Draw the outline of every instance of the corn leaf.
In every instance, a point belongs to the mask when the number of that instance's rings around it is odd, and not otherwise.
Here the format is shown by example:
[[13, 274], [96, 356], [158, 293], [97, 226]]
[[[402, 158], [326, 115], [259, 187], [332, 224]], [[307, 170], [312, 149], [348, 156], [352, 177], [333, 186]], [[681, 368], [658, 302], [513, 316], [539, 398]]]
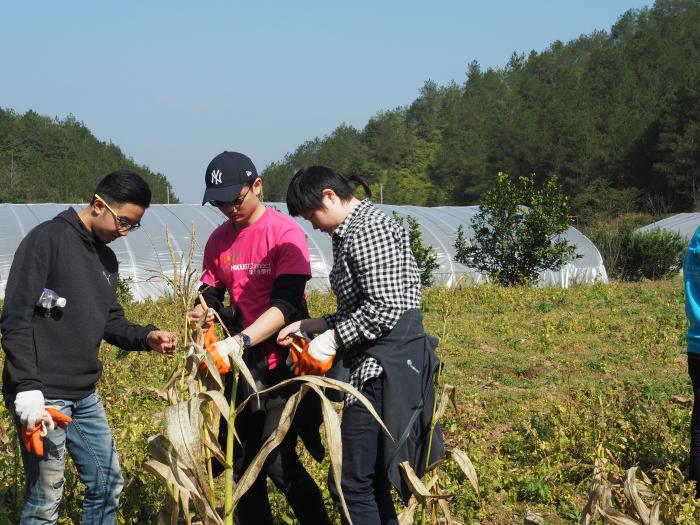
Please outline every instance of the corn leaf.
[[451, 452], [451, 456], [456, 462], [467, 477], [479, 497], [480, 495], [478, 476], [474, 467], [468, 455], [459, 449], [454, 448]]
[[280, 418], [280, 423], [275, 431], [262, 446], [251, 463], [241, 476], [236, 485], [232, 495], [232, 507], [234, 508], [240, 499], [254, 483], [258, 476], [269, 454], [282, 442], [290, 427], [297, 409], [308, 389], [302, 387], [299, 391], [290, 396], [286, 403]]
[[434, 423], [436, 423], [440, 421], [446, 411], [448, 402], [451, 401], [456, 412], [457, 410], [456, 395], [456, 391], [454, 386], [445, 383], [435, 415], [433, 419]]
[[643, 525], [642, 523], [630, 517], [615, 509], [610, 508], [605, 510], [606, 511], [601, 510], [601, 514], [606, 522], [604, 523], [609, 523], [611, 525]]
[[624, 484], [624, 492], [628, 501], [633, 507], [637, 515], [645, 525], [649, 522], [651, 513], [649, 508], [641, 498], [638, 492], [637, 485], [640, 470], [636, 467], [632, 467], [627, 470], [627, 475]]
[[347, 522], [352, 525], [352, 523], [342, 489], [341, 485], [342, 475], [342, 448], [341, 427], [339, 418], [331, 403], [322, 392], [318, 386], [310, 383], [309, 387], [314, 390], [321, 400], [322, 413], [324, 422], [324, 427], [328, 446], [331, 465], [331, 469], [336, 490], [340, 500], [342, 509], [345, 515]]

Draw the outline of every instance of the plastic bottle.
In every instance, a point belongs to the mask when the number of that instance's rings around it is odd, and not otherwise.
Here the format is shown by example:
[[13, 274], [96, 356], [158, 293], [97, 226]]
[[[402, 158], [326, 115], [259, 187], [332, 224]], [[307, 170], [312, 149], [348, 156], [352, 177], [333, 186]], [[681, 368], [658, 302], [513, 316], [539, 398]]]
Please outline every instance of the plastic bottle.
[[50, 316], [50, 313], [53, 308], [57, 308], [61, 309], [65, 307], [66, 303], [66, 298], [60, 296], [54, 291], [45, 287], [40, 296], [36, 302], [36, 304], [44, 309], [44, 314], [46, 317]]

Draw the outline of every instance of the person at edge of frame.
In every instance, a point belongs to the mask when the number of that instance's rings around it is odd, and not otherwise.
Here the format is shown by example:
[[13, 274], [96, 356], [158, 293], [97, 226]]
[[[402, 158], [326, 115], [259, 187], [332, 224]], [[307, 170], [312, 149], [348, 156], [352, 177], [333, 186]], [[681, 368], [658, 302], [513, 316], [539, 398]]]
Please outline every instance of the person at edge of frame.
[[[213, 158], [205, 172], [206, 189], [202, 203], [214, 206], [228, 219], [210, 235], [205, 248], [201, 292], [207, 306], [223, 314], [222, 318], [234, 335], [216, 343], [216, 350], [225, 362], [232, 351], [242, 355], [260, 391], [293, 376], [286, 362], [288, 349], [276, 344], [275, 335], [286, 323], [309, 316], [304, 296], [305, 286], [311, 275], [309, 254], [303, 230], [293, 219], [261, 203], [262, 182], [251, 159], [242, 153], [226, 151]], [[317, 461], [323, 460], [324, 450], [317, 431], [321, 421], [320, 406], [314, 395], [307, 395], [302, 402], [291, 428], [282, 443], [269, 455], [259, 476], [237, 505], [236, 514], [239, 525], [273, 525], [273, 518], [266, 486], [267, 476], [286, 497], [300, 525], [330, 525], [320, 489], [301, 463], [296, 452], [297, 437], [301, 437], [308, 450]], [[236, 432], [242, 443], [234, 447], [234, 476], [238, 479], [250, 464], [261, 447], [277, 428], [286, 400], [299, 388], [297, 384], [261, 396], [260, 402], [252, 401], [236, 419]], [[205, 316], [205, 329], [215, 318], [198, 302], [188, 316], [195, 323]], [[239, 403], [252, 393], [245, 380], [240, 378], [235, 402]], [[225, 376], [225, 395], [229, 400], [232, 393], [232, 372]], [[220, 425], [219, 440], [223, 448], [226, 442], [226, 425]], [[222, 466], [215, 461], [215, 474], [221, 474]], [[228, 291], [230, 306], [224, 307], [225, 295]]]
[[700, 228], [698, 228], [691, 239], [684, 260], [683, 271], [685, 298], [685, 310], [689, 323], [687, 334], [687, 359], [688, 371], [692, 384], [694, 396], [690, 428], [689, 479], [696, 482], [696, 498], [700, 498]]
[[[384, 421], [392, 436], [387, 436], [365, 406], [353, 395], [346, 395], [341, 426], [342, 450], [342, 474], [340, 485], [354, 525], [398, 524], [391, 494], [391, 485], [396, 488], [404, 502], [408, 502], [411, 492], [402, 475], [398, 464], [407, 460], [419, 477], [445, 453], [440, 425], [433, 426], [432, 418], [435, 396], [435, 376], [439, 363], [435, 351], [437, 340], [425, 334], [420, 308], [421, 286], [418, 268], [405, 230], [370, 202], [371, 190], [359, 176], [346, 177], [325, 166], [312, 166], [296, 173], [289, 184], [286, 201], [290, 216], [302, 216], [317, 229], [332, 236], [333, 266], [328, 279], [338, 304], [335, 313], [291, 323], [278, 333], [278, 344], [291, 344], [290, 334], [300, 330], [317, 335], [298, 359], [298, 368], [314, 372], [328, 370], [328, 360], [339, 360], [349, 371], [348, 382], [362, 393]], [[358, 182], [364, 189], [368, 199], [360, 200], [354, 196], [350, 181]], [[331, 473], [328, 484], [335, 501], [340, 499]]]
[[[126, 350], [153, 351], [172, 357], [175, 346], [174, 336], [151, 325], [141, 326], [127, 320], [117, 298], [118, 260], [108, 244], [136, 230], [152, 198], [149, 186], [138, 174], [128, 171], [115, 171], [101, 180], [89, 205], [79, 212], [69, 208], [31, 230], [18, 246], [8, 278], [2, 315], [2, 345], [5, 355], [3, 375], [3, 396], [16, 422], [25, 476], [25, 500], [20, 523], [24, 525], [57, 523], [63, 490], [66, 452], [72, 458], [85, 489], [83, 504], [83, 524], [115, 524], [120, 493], [124, 483], [114, 441], [96, 385], [103, 371], [98, 352], [102, 340]], [[66, 429], [59, 426], [47, 432], [43, 440], [43, 455], [27, 446], [21, 437], [23, 430], [31, 430], [46, 416], [49, 405], [72, 419]], [[51, 289], [66, 300], [64, 307], [47, 310], [35, 305], [44, 288]]]

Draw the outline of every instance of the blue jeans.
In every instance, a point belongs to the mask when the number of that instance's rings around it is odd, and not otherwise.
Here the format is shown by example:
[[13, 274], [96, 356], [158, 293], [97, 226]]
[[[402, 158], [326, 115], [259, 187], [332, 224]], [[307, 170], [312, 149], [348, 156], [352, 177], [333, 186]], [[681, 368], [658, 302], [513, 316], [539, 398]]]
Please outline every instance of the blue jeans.
[[123, 486], [123, 480], [112, 434], [107, 422], [102, 401], [95, 392], [80, 400], [46, 399], [46, 405], [58, 406], [62, 413], [74, 418], [66, 431], [58, 428], [48, 433], [44, 441], [45, 454], [43, 458], [27, 453], [22, 443], [22, 456], [25, 472], [25, 502], [21, 516], [21, 525], [53, 524], [57, 522], [59, 504], [63, 493], [65, 457], [67, 451], [76, 466], [80, 479], [86, 486], [83, 504], [83, 525], [114, 524], [117, 516], [118, 498]]

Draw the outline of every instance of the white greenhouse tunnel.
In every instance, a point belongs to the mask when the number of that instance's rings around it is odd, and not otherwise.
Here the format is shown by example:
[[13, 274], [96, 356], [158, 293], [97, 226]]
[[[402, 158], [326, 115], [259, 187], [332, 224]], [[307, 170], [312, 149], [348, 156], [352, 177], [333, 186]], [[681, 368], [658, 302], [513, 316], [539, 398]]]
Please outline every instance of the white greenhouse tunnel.
[[700, 226], [700, 213], [680, 213], [642, 227], [637, 230], [639, 232], [646, 232], [659, 229], [677, 232], [683, 237], [689, 240], [692, 238], [695, 232]]
[[[191, 231], [194, 227], [195, 246], [193, 260], [194, 269], [201, 269], [203, 251], [209, 234], [226, 219], [213, 207], [194, 204], [153, 204], [143, 217], [141, 228], [109, 244], [119, 259], [121, 277], [129, 280], [133, 295], [136, 300], [161, 297], [169, 288], [156, 272], [172, 275], [173, 265], [166, 241], [166, 225], [169, 230], [173, 248], [179, 258], [186, 260], [190, 246]], [[450, 286], [485, 282], [487, 277], [454, 261], [455, 251], [454, 244], [459, 224], [464, 227], [466, 239], [470, 237], [470, 220], [478, 210], [478, 206], [432, 207], [377, 205], [388, 215], [395, 211], [401, 216], [413, 216], [418, 220], [423, 236], [423, 243], [434, 247], [439, 267], [434, 273], [436, 283]], [[0, 204], [0, 298], [4, 297], [6, 282], [15, 251], [23, 237], [38, 224], [52, 218], [71, 205], [78, 211], [86, 205], [52, 204], [9, 204]], [[575, 245], [581, 257], [566, 265], [556, 272], [546, 271], [540, 275], [539, 284], [566, 287], [576, 283], [607, 282], [607, 275], [600, 253], [590, 240], [572, 226], [563, 236]], [[306, 232], [311, 259], [312, 277], [307, 288], [324, 290], [329, 287], [328, 276], [332, 263], [332, 250], [329, 236], [312, 228], [311, 224], [300, 218], [295, 218]], [[266, 204], [286, 213], [286, 206], [283, 202]]]

